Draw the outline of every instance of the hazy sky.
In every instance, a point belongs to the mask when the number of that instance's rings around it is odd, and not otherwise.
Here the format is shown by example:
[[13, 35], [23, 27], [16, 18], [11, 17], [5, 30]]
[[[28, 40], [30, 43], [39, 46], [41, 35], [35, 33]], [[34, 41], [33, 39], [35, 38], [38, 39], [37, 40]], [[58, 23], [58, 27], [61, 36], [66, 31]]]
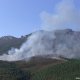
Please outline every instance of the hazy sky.
[[[9, 35], [18, 36], [25, 35], [27, 34], [35, 31], [41, 29], [40, 25], [42, 24], [41, 17], [40, 19], [40, 14], [44, 11], [51, 13], [54, 13], [54, 6], [62, 0], [0, 0], [0, 36]], [[80, 8], [80, 0], [75, 0], [76, 6], [78, 8]]]

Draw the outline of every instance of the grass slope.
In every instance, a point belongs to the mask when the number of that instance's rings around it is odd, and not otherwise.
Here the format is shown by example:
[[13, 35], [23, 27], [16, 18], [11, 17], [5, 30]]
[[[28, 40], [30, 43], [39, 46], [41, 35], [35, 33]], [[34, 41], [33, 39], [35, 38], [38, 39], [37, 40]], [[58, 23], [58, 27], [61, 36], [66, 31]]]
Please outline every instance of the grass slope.
[[0, 80], [76, 80], [77, 76], [78, 77], [80, 78], [80, 60], [75, 60], [61, 61], [57, 60], [47, 59], [37, 58], [39, 59], [32, 59], [31, 61], [27, 62], [23, 61], [13, 62], [8, 63], [10, 62], [4, 62], [0, 61]]
[[0, 61], [0, 80], [29, 80], [29, 76], [27, 72], [26, 73], [20, 69], [16, 66], [15, 65], [15, 64], [8, 62], [6, 62]]
[[80, 60], [71, 60], [67, 61], [67, 62], [55, 65], [52, 65], [48, 67], [41, 70], [39, 70], [39, 71], [34, 73], [31, 80], [76, 80], [77, 76], [78, 77], [80, 78]]

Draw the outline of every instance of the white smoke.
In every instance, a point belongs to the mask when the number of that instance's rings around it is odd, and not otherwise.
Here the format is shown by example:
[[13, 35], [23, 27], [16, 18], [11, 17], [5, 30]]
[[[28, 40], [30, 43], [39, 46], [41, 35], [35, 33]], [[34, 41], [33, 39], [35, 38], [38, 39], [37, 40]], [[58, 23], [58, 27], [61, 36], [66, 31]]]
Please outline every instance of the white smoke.
[[42, 25], [41, 26], [43, 30], [45, 30], [50, 31], [48, 30], [52, 31], [50, 30], [55, 30], [68, 29], [66, 28], [76, 30], [80, 30], [80, 9], [76, 7], [75, 2], [75, 0], [63, 0], [55, 6], [55, 10], [53, 14], [47, 13], [49, 12], [44, 11], [41, 13]]
[[9, 61], [14, 61], [26, 59], [27, 60], [32, 57], [37, 56], [48, 55], [53, 53], [53, 44], [54, 44], [53, 40], [55, 37], [53, 33], [54, 32], [40, 31], [38, 32], [36, 32], [31, 35], [26, 42], [22, 45], [20, 49], [16, 49], [12, 48], [8, 53], [9, 54], [5, 54], [1, 56], [0, 55], [0, 60]]
[[[2, 54], [4, 55], [0, 56], [0, 60], [9, 61], [14, 61], [21, 60], [25, 59], [28, 60], [32, 57], [37, 56], [47, 56], [53, 58], [51, 57], [55, 57], [57, 58], [61, 56], [67, 58], [80, 58], [80, 32], [74, 32], [70, 30], [60, 30], [63, 29], [70, 28], [74, 30], [80, 30], [80, 14], [79, 9], [78, 11], [74, 5], [74, 0], [62, 0], [57, 6], [56, 4], [55, 11], [56, 9], [55, 14], [50, 14], [46, 12], [44, 12], [41, 14], [42, 22], [43, 20], [42, 26], [43, 30], [47, 30], [45, 31], [39, 31], [32, 34], [28, 39], [21, 47], [20, 49], [16, 49], [12, 48], [9, 52], [8, 50], [8, 54]], [[57, 30], [58, 28], [58, 31], [54, 31], [52, 30]]]
[[67, 29], [63, 30], [53, 31], [39, 31], [32, 34], [28, 39], [21, 47], [20, 49], [16, 49], [12, 48], [9, 52], [8, 50], [8, 54], [2, 54], [4, 55], [0, 56], [0, 60], [7, 61], [13, 61], [24, 60], [28, 60], [32, 57], [40, 56], [48, 58], [55, 58], [59, 59], [61, 57], [72, 59], [73, 58], [77, 59], [80, 58], [80, 32], [74, 31]]

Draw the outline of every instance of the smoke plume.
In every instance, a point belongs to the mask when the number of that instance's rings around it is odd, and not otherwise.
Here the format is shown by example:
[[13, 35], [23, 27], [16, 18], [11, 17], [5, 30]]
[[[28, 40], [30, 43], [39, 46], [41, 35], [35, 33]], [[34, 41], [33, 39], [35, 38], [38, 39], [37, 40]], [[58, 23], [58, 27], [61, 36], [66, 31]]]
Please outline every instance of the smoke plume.
[[59, 59], [61, 57], [72, 59], [72, 58], [77, 59], [79, 59], [80, 57], [80, 32], [76, 31], [72, 31], [71, 29], [66, 29], [64, 30], [48, 31], [39, 31], [32, 34], [28, 39], [21, 47], [20, 49], [16, 49], [12, 48], [8, 53], [9, 54], [2, 54], [4, 55], [0, 56], [0, 60], [9, 61], [25, 60], [29, 60], [31, 57], [40, 56], [50, 58], [57, 58]]
[[38, 32], [33, 33], [28, 39], [21, 47], [20, 49], [16, 49], [12, 48], [8, 53], [9, 54], [5, 54], [1, 56], [0, 55], [0, 60], [4, 60], [7, 61], [5, 60], [10, 61], [14, 61], [26, 59], [27, 60], [32, 57], [37, 56], [41, 56], [53, 54], [53, 44], [54, 44], [53, 40], [55, 37], [53, 33], [53, 32], [42, 31], [38, 31]]
[[56, 5], [54, 9], [54, 13], [53, 14], [47, 13], [49, 12], [44, 11], [41, 13], [42, 25], [41, 24], [42, 29], [49, 31], [54, 30], [68, 29], [79, 30], [80, 30], [80, 9], [76, 7], [75, 0], [61, 0], [61, 2]]
[[[42, 12], [41, 14], [42, 22], [43, 20], [42, 27], [43, 30], [42, 31], [38, 31], [32, 34], [28, 39], [20, 48], [21, 49], [17, 49], [13, 48], [12, 49], [8, 51], [8, 54], [4, 54], [0, 56], [0, 60], [9, 61], [25, 60], [29, 60], [31, 57], [38, 56], [44, 56], [52, 58], [60, 58], [58, 57], [71, 58], [69, 59], [76, 58], [76, 59], [80, 58], [80, 32], [76, 31], [72, 31], [71, 29], [76, 30], [80, 30], [80, 11], [77, 9], [76, 8], [74, 4], [74, 0], [63, 0], [55, 6], [55, 12], [54, 14], [50, 14], [46, 12]], [[70, 29], [67, 29], [68, 28]]]

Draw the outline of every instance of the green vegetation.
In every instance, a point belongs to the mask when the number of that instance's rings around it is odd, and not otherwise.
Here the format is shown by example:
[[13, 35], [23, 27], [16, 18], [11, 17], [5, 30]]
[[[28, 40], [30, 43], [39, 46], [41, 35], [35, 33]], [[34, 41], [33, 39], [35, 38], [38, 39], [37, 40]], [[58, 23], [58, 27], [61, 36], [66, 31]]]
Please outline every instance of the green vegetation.
[[0, 61], [0, 80], [76, 80], [77, 76], [78, 77], [80, 78], [80, 60], [70, 60], [66, 61], [52, 60], [48, 59], [50, 60], [46, 59], [44, 60], [40, 59], [42, 60], [34, 60], [27, 62], [23, 61], [13, 62], [6, 62]]
[[76, 80], [76, 77], [79, 77], [80, 79], [80, 60], [71, 60], [69, 61], [68, 61], [64, 63], [59, 64], [50, 66], [44, 69], [38, 71], [33, 74], [32, 79], [33, 80]]
[[27, 73], [24, 72], [20, 69], [15, 66], [16, 65], [8, 62], [4, 62], [0, 61], [0, 80], [29, 80], [30, 79], [29, 76], [30, 76], [29, 73], [25, 72]]

